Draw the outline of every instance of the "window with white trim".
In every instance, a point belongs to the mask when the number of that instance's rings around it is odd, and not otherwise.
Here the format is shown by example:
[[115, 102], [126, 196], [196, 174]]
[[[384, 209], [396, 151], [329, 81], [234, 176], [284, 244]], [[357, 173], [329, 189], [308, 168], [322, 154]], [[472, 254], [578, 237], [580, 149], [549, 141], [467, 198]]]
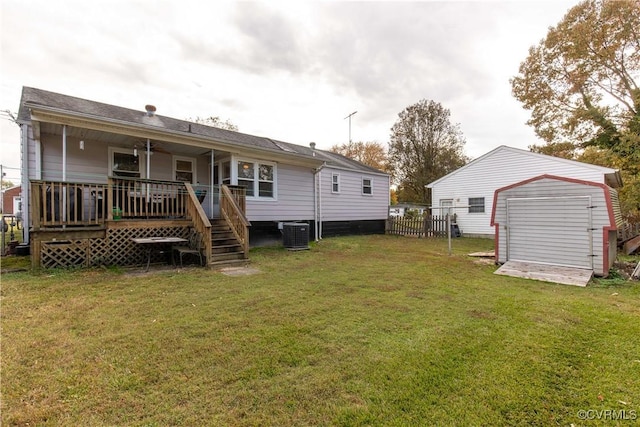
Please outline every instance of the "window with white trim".
[[109, 149], [110, 154], [109, 159], [109, 168], [113, 177], [118, 177], [141, 178], [141, 164], [140, 157], [135, 155], [134, 154], [133, 150], [129, 150], [114, 148]]
[[192, 158], [188, 158], [175, 156], [173, 158], [173, 176], [175, 181], [187, 182], [192, 184], [196, 184], [196, 160]]
[[246, 188], [246, 196], [261, 199], [272, 199], [276, 198], [276, 165], [272, 163], [260, 161], [254, 162], [240, 159], [237, 163], [237, 185], [242, 186]]
[[340, 174], [335, 173], [333, 174], [332, 175], [332, 193], [339, 193], [340, 191]]
[[362, 194], [365, 195], [372, 195], [372, 179], [370, 178], [362, 178]]
[[468, 213], [484, 213], [485, 211], [485, 198], [483, 197], [479, 197], [475, 198], [469, 198], [468, 201], [469, 208], [468, 209]]

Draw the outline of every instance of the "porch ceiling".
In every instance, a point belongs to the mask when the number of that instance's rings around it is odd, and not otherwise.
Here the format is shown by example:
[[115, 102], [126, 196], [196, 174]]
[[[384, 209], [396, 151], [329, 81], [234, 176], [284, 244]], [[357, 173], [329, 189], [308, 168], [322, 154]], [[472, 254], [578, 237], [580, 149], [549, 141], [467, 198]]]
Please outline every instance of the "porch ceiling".
[[[132, 149], [136, 145], [139, 150], [144, 151], [146, 148], [146, 139], [138, 137], [127, 135], [76, 127], [67, 126], [67, 137], [76, 140], [82, 140], [100, 143], [115, 147]], [[156, 151], [166, 153], [182, 156], [193, 157], [204, 155], [209, 155], [211, 150], [206, 148], [156, 140], [151, 140], [152, 151]], [[50, 123], [41, 122], [41, 133], [51, 135], [62, 136], [62, 125]], [[216, 155], [222, 153], [222, 151], [214, 150]]]

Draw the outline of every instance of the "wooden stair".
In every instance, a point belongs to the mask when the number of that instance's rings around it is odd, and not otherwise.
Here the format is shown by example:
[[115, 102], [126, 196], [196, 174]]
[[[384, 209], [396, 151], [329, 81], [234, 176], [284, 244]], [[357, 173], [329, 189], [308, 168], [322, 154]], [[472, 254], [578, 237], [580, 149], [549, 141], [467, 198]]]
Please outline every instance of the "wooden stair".
[[211, 231], [212, 255], [209, 267], [222, 267], [220, 266], [243, 264], [248, 262], [247, 255], [244, 250], [242, 245], [236, 238], [232, 230], [224, 219], [211, 219]]

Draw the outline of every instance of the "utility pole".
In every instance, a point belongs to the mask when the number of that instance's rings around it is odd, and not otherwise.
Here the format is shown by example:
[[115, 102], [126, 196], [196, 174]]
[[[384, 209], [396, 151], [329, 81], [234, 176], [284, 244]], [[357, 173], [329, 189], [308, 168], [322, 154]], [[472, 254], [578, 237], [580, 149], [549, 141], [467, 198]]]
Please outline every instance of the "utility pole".
[[351, 136], [351, 117], [357, 113], [357, 111], [355, 111], [353, 112], [344, 118], [345, 119], [349, 118], [349, 143], [353, 142], [352, 141]]

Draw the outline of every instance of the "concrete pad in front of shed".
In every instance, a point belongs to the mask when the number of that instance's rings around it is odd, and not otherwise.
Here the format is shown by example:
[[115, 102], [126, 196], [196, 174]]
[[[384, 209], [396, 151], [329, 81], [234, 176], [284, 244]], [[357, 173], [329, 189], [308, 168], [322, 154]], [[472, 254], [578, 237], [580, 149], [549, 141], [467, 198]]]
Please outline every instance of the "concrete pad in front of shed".
[[494, 274], [531, 279], [555, 283], [579, 286], [585, 287], [593, 275], [593, 271], [588, 269], [569, 267], [551, 265], [516, 261], [508, 261], [495, 271]]

